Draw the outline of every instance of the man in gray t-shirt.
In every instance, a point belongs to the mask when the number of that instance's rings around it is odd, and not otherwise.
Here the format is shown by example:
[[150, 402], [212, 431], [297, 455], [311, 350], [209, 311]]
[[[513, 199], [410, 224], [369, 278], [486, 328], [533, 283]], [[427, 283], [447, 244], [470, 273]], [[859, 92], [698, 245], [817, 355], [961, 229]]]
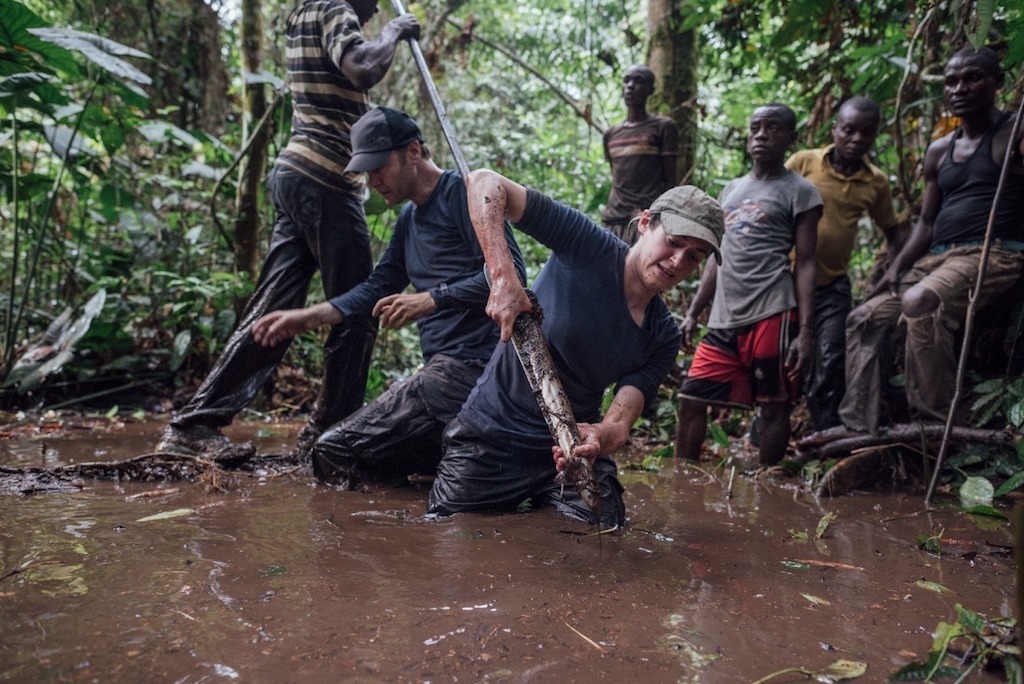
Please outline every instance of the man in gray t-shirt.
[[[697, 319], [714, 296], [707, 333], [698, 346], [687, 377], [682, 384], [675, 452], [678, 458], [698, 459], [706, 433], [707, 405], [746, 407], [761, 406], [760, 463], [771, 466], [781, 460], [789, 443], [791, 406], [798, 396], [800, 375], [813, 358], [813, 310], [816, 233], [823, 202], [815, 186], [784, 166], [786, 151], [796, 141], [795, 114], [785, 105], [771, 104], [757, 108], [751, 116], [747, 147], [754, 163], [750, 173], [727, 184], [720, 198], [725, 220], [721, 267], [709, 262], [697, 293], [680, 327], [687, 347], [697, 329]], [[795, 273], [791, 270], [789, 254], [795, 248]]]

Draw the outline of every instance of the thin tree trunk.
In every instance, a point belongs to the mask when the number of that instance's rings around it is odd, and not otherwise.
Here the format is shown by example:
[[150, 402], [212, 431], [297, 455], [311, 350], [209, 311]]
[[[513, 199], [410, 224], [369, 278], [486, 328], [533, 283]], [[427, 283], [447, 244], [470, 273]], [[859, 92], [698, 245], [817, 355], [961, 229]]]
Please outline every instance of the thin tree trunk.
[[[248, 274], [253, 282], [257, 278], [260, 264], [259, 235], [260, 230], [259, 193], [263, 178], [270, 139], [269, 127], [254, 131], [259, 138], [253, 141], [247, 156], [241, 160], [236, 198], [235, 242], [236, 248], [235, 257], [237, 269]], [[243, 0], [241, 30], [243, 74], [257, 74], [262, 70], [263, 26], [260, 0]], [[261, 119], [267, 108], [265, 87], [264, 83], [250, 83], [247, 78], [244, 85], [243, 138], [248, 141], [256, 122]]]
[[684, 22], [682, 14], [684, 3], [679, 0], [648, 0], [648, 33], [650, 41], [647, 63], [656, 76], [656, 88], [650, 100], [651, 111], [667, 112], [675, 121], [679, 131], [680, 150], [677, 165], [678, 181], [689, 181], [696, 162], [698, 113], [697, 102], [698, 36], [693, 30], [680, 31], [676, 28]]

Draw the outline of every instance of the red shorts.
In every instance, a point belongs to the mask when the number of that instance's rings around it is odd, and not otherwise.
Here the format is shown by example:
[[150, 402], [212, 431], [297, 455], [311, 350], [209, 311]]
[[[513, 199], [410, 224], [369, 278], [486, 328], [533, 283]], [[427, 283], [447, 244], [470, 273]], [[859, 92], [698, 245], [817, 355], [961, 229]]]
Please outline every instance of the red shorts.
[[709, 403], [750, 408], [756, 403], [786, 401], [795, 402], [799, 395], [799, 383], [790, 382], [786, 375], [785, 361], [790, 342], [800, 333], [797, 312], [793, 309], [752, 324], [733, 329], [709, 329], [697, 348], [689, 371], [680, 388], [681, 396]]

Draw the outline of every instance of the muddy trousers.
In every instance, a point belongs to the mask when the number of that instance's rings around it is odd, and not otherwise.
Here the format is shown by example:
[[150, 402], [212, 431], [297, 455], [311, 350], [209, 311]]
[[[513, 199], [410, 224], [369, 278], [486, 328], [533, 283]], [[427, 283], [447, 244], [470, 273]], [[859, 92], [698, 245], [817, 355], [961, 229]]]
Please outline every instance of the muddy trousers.
[[[343, 293], [369, 276], [372, 264], [368, 231], [361, 201], [317, 183], [293, 171], [277, 166], [271, 171], [267, 188], [275, 207], [276, 218], [269, 249], [254, 292], [240, 322], [211, 371], [190, 401], [173, 418], [170, 425], [181, 428], [204, 425], [220, 428], [231, 423], [236, 414], [249, 404], [268, 380], [288, 348], [290, 340], [269, 348], [256, 344], [250, 332], [255, 321], [270, 311], [304, 307], [312, 277], [319, 268], [325, 297], [330, 299]], [[320, 391], [309, 422], [319, 432], [362, 406], [371, 354], [377, 331], [376, 319], [354, 315], [331, 329], [324, 346], [324, 371]]]
[[[444, 432], [444, 454], [428, 499], [427, 513], [446, 515], [462, 512], [486, 510], [516, 510], [519, 505], [528, 501], [536, 505], [552, 505], [565, 516], [590, 523], [596, 522], [594, 515], [577, 491], [570, 485], [562, 487], [554, 481], [556, 475], [551, 451], [529, 451], [512, 444], [499, 447], [483, 442], [470, 427], [464, 424], [457, 417], [449, 423]], [[594, 472], [601, 498], [600, 513], [603, 528], [625, 524], [625, 511], [622, 496], [623, 488], [617, 478], [617, 467], [612, 457], [603, 455], [594, 460]]]
[[805, 382], [805, 397], [814, 428], [820, 430], [839, 425], [839, 407], [845, 391], [845, 373], [846, 319], [852, 307], [851, 282], [845, 274], [831, 283], [815, 290], [815, 357]]
[[[876, 432], [880, 424], [881, 396], [884, 385], [893, 374], [893, 348], [897, 339], [904, 334], [906, 338], [904, 367], [907, 399], [912, 415], [923, 420], [945, 421], [955, 390], [957, 359], [956, 334], [963, 324], [969, 302], [969, 292], [975, 285], [980, 259], [981, 247], [960, 247], [920, 258], [901, 278], [899, 292], [901, 297], [911, 286], [918, 285], [934, 292], [942, 302], [932, 314], [913, 318], [902, 315], [901, 300], [885, 293], [875, 296], [853, 310], [847, 320], [846, 394], [840, 408], [840, 417], [844, 425], [854, 430]], [[975, 307], [981, 308], [1017, 284], [1024, 270], [1024, 257], [1021, 253], [994, 249], [989, 254], [985, 280]]]
[[355, 488], [366, 482], [396, 483], [415, 473], [433, 474], [441, 457], [442, 434], [446, 423], [458, 413], [484, 368], [485, 360], [457, 358], [437, 353], [421, 370], [409, 378], [392, 386], [376, 399], [324, 432], [313, 448], [313, 469], [317, 480], [347, 488]]

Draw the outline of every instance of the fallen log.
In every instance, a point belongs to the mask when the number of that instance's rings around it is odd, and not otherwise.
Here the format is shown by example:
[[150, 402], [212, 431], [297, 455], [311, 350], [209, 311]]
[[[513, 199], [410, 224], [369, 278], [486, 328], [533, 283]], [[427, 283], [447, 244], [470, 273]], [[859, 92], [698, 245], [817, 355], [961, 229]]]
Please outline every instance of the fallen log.
[[[940, 424], [919, 425], [914, 423], [893, 425], [876, 433], [859, 433], [840, 427], [813, 433], [797, 441], [796, 446], [798, 459], [804, 461], [816, 459], [843, 458], [860, 449], [902, 446], [919, 449], [925, 444], [931, 446], [933, 442], [941, 442], [945, 427]], [[966, 427], [953, 427], [950, 436], [950, 441], [973, 444], [980, 444], [1011, 449], [1022, 436], [1018, 433], [1005, 429], [996, 430]]]
[[[894, 483], [907, 480], [908, 461], [904, 458], [909, 451], [926, 455], [933, 450], [936, 455], [946, 427], [940, 424], [921, 425], [915, 424], [895, 424], [874, 434], [853, 432], [843, 427], [832, 428], [810, 434], [796, 442], [797, 455], [791, 460], [802, 463], [814, 460], [834, 460], [838, 461], [822, 478], [815, 489], [816, 495], [831, 497], [840, 496], [876, 482], [888, 473]], [[954, 427], [949, 438], [951, 442], [963, 444], [981, 444], [1014, 451], [1016, 442], [1022, 438], [1020, 434], [1007, 429], [996, 430], [967, 427]]]

